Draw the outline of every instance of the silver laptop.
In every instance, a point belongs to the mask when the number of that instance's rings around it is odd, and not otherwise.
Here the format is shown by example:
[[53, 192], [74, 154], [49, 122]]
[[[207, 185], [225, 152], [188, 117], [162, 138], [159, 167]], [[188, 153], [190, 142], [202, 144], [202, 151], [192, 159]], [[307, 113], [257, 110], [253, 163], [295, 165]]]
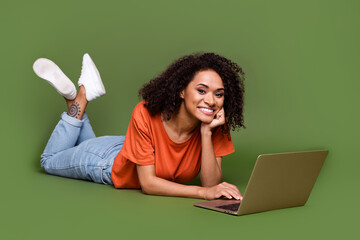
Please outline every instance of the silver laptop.
[[241, 215], [266, 211], [290, 207], [303, 206], [306, 202], [309, 196], [329, 150], [319, 150], [317, 151], [293, 152], [289, 153], [269, 154], [263, 154], [258, 156], [243, 197], [242, 201], [238, 200], [219, 199], [194, 203], [194, 206], [210, 209], [234, 215]]

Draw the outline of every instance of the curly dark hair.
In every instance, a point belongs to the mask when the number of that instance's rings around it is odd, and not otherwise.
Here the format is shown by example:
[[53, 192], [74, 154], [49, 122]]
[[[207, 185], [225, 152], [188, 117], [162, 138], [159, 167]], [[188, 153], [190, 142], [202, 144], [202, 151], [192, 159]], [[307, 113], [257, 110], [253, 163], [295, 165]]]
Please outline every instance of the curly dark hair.
[[219, 74], [223, 82], [225, 91], [224, 98], [225, 124], [221, 126], [224, 133], [228, 133], [230, 130], [234, 130], [239, 127], [245, 128], [243, 116], [244, 94], [244, 72], [237, 64], [226, 58], [211, 52], [205, 53], [200, 52], [193, 54], [184, 56], [176, 60], [169, 65], [167, 69], [144, 85], [139, 91], [139, 95], [145, 102], [145, 106], [152, 116], [160, 113], [164, 114], [168, 121], [173, 114], [177, 114], [183, 100], [180, 96], [180, 92], [185, 89], [199, 71], [206, 70], [213, 70]]

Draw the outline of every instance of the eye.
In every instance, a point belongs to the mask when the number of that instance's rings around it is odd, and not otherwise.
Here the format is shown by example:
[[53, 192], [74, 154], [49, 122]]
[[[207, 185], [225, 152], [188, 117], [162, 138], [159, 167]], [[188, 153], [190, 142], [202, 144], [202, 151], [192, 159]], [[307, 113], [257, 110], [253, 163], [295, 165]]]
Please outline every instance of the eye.
[[201, 89], [197, 89], [197, 91], [201, 94], [205, 94], [206, 93], [205, 90]]
[[216, 93], [215, 96], [220, 98], [224, 96], [224, 93]]

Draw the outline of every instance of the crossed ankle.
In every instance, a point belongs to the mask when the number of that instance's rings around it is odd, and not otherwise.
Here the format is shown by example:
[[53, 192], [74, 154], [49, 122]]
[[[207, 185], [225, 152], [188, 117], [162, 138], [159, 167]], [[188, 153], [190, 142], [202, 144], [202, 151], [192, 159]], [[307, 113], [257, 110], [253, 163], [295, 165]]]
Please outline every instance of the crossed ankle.
[[76, 100], [69, 106], [67, 114], [71, 117], [73, 117], [77, 119], [81, 120], [83, 115], [85, 111], [86, 105], [86, 103], [82, 103]]

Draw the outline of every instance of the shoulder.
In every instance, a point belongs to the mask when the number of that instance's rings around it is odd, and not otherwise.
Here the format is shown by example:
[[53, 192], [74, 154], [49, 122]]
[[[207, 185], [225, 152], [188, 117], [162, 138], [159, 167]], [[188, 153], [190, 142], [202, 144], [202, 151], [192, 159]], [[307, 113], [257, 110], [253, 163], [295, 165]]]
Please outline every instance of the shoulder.
[[140, 101], [135, 107], [132, 114], [131, 121], [132, 122], [136, 125], [142, 128], [144, 127], [147, 128], [151, 128], [152, 125], [157, 125], [159, 121], [159, 117], [157, 115], [153, 116], [152, 116], [148, 110], [145, 105], [145, 101]]
[[141, 117], [139, 118], [149, 118], [150, 116], [150, 114], [148, 110], [145, 106], [145, 101], [142, 101], [138, 103], [135, 107], [132, 114], [133, 117], [137, 118]]

